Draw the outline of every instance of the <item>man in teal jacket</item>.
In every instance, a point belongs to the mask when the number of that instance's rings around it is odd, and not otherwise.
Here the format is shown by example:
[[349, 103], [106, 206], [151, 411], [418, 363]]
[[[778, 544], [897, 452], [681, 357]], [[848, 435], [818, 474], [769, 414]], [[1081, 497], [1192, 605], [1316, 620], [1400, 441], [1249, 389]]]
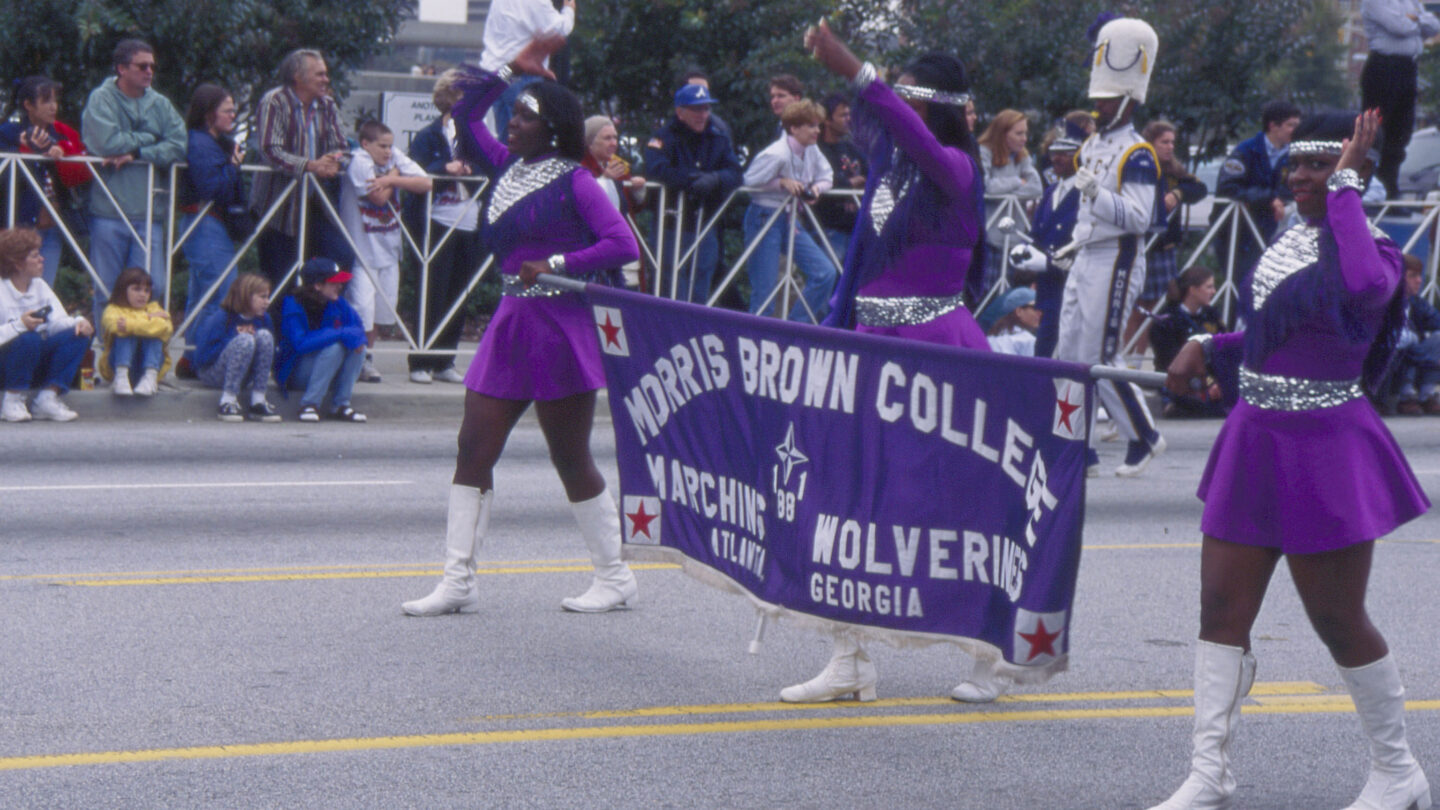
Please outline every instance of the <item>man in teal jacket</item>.
[[[163, 300], [168, 281], [165, 272], [165, 246], [162, 223], [168, 198], [158, 193], [165, 187], [165, 169], [185, 156], [187, 135], [183, 118], [169, 100], [151, 88], [156, 68], [154, 49], [142, 40], [126, 39], [117, 44], [112, 57], [117, 76], [105, 80], [88, 98], [82, 117], [82, 138], [89, 153], [106, 159], [98, 174], [102, 183], [91, 184], [89, 204], [91, 239], [89, 258], [105, 290], [95, 289], [94, 312], [97, 324], [110, 288], [121, 271], [130, 266], [149, 267], [155, 298]], [[152, 206], [147, 198], [150, 189], [149, 164], [157, 168], [154, 187], [157, 193]]]

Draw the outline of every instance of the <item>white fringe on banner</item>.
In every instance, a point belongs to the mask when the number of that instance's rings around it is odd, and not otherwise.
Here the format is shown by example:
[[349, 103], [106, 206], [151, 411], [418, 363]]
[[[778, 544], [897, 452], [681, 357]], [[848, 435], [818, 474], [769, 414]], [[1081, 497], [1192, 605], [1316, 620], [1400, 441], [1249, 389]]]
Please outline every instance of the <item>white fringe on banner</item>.
[[665, 546], [624, 543], [621, 556], [628, 561], [678, 564], [686, 575], [714, 588], [743, 596], [757, 609], [772, 619], [784, 619], [800, 627], [828, 634], [844, 632], [861, 641], [880, 642], [899, 649], [928, 647], [937, 644], [949, 644], [957, 647], [976, 660], [993, 662], [996, 679], [1019, 685], [1040, 684], [1068, 669], [1068, 654], [1058, 656], [1043, 665], [1021, 666], [1004, 660], [1002, 652], [990, 643], [972, 638], [892, 629], [832, 620], [765, 602], [727, 575], [686, 555], [680, 550]]

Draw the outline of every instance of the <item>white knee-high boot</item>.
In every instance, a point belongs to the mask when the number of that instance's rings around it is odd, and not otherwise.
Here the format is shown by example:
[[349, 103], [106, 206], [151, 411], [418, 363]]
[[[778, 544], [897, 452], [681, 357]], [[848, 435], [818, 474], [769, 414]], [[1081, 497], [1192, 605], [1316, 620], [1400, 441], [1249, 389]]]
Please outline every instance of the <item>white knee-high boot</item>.
[[850, 633], [841, 631], [834, 634], [832, 656], [826, 667], [814, 679], [782, 689], [780, 695], [782, 701], [800, 703], [830, 701], [848, 694], [858, 701], [872, 701], [876, 699], [876, 684], [878, 677], [876, 667], [864, 649]]
[[402, 612], [412, 616], [434, 616], [478, 608], [479, 599], [473, 571], [476, 554], [482, 544], [488, 525], [494, 494], [493, 490], [484, 492], [477, 488], [452, 484], [449, 493], [445, 549], [446, 559], [442, 580], [429, 595], [421, 599], [402, 603]]
[[1007, 685], [994, 677], [994, 661], [976, 659], [970, 678], [955, 687], [951, 694], [952, 699], [963, 702], [981, 703], [994, 701], [1006, 691]]
[[639, 591], [633, 572], [621, 558], [621, 533], [619, 513], [607, 489], [592, 499], [570, 504], [596, 570], [590, 586], [582, 596], [563, 599], [561, 605], [564, 610], [575, 612], [606, 612], [634, 602]]
[[1196, 651], [1194, 703], [1195, 715], [1191, 772], [1186, 781], [1169, 799], [1150, 810], [1221, 810], [1232, 807], [1236, 780], [1229, 763], [1229, 747], [1239, 723], [1241, 701], [1249, 692], [1255, 677], [1255, 657], [1239, 648], [1199, 640]]
[[1354, 702], [1364, 730], [1370, 740], [1371, 766], [1369, 776], [1360, 796], [1347, 810], [1426, 810], [1432, 806], [1430, 786], [1407, 743], [1404, 714], [1404, 691], [1394, 659], [1388, 653], [1379, 660], [1357, 668], [1338, 667]]

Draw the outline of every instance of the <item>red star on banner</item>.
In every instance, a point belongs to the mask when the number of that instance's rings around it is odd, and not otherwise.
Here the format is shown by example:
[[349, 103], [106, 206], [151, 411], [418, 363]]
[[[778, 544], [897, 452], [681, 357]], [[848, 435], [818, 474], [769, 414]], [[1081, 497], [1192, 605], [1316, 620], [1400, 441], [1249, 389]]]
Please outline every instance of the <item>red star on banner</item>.
[[644, 502], [642, 500], [636, 513], [626, 513], [626, 516], [630, 518], [632, 522], [633, 528], [631, 535], [633, 537], [643, 533], [648, 538], [654, 539], [649, 530], [649, 526], [658, 515], [646, 514]]
[[609, 313], [606, 313], [605, 323], [599, 327], [604, 332], [607, 346], [613, 345], [619, 348], [618, 335], [622, 328], [614, 324]]
[[1038, 619], [1036, 631], [1032, 633], [1016, 633], [1028, 642], [1031, 649], [1027, 661], [1032, 660], [1042, 654], [1047, 654], [1053, 657], [1057, 655], [1053, 642], [1060, 636], [1061, 630], [1051, 633], [1047, 632], [1043, 619]]
[[1057, 405], [1060, 410], [1060, 420], [1063, 427], [1072, 433], [1075, 432], [1075, 428], [1071, 422], [1071, 416], [1082, 407], [1078, 404], [1073, 404], [1066, 399], [1062, 398], [1057, 398]]

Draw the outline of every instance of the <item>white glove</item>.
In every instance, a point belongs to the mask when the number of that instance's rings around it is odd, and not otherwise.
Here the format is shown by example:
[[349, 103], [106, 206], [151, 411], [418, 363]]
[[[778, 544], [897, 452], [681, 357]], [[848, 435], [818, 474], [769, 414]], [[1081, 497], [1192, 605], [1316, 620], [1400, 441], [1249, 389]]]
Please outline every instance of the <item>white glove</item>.
[[1081, 246], [1078, 242], [1072, 241], [1052, 252], [1050, 259], [1051, 263], [1058, 269], [1062, 271], [1068, 272], [1073, 264]]
[[1074, 176], [1076, 187], [1086, 200], [1094, 200], [1100, 189], [1100, 179], [1089, 167], [1081, 166], [1077, 170]]
[[1047, 260], [1044, 254], [1028, 245], [1021, 244], [1011, 249], [1009, 253], [1009, 263], [1014, 268], [1027, 271], [1042, 272], [1046, 270]]

